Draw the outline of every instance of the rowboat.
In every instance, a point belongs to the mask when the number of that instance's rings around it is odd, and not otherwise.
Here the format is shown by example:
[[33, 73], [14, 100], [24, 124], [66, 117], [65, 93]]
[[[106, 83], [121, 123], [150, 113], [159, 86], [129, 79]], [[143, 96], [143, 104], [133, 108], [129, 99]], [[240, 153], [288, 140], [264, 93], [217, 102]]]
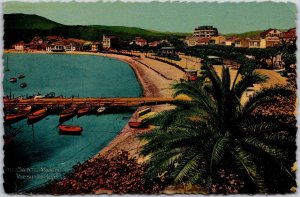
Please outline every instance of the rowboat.
[[76, 106], [71, 106], [71, 107], [64, 110], [59, 114], [60, 120], [61, 122], [61, 120], [65, 120], [70, 118], [74, 116], [76, 112], [77, 108]]
[[83, 108], [82, 108], [77, 111], [77, 115], [80, 116], [87, 114], [90, 110], [90, 108], [89, 107], [85, 107]]
[[143, 127], [143, 123], [142, 122], [134, 121], [129, 121], [128, 124], [131, 128], [139, 128]]
[[17, 78], [13, 77], [11, 78], [10, 78], [9, 82], [13, 83], [17, 82]]
[[97, 113], [99, 114], [104, 112], [106, 109], [105, 107], [101, 107], [97, 109]]
[[28, 121], [30, 122], [34, 121], [39, 120], [44, 117], [46, 116], [48, 108], [46, 107], [43, 108], [33, 112], [28, 115]]
[[22, 83], [21, 82], [20, 87], [25, 88], [23, 87], [27, 87], [27, 83]]
[[60, 124], [59, 129], [60, 134], [78, 135], [80, 135], [83, 130], [83, 128], [79, 126], [71, 125], [61, 125]]
[[26, 117], [30, 112], [31, 110], [31, 106], [28, 106], [24, 108], [19, 110], [17, 113], [11, 114], [6, 114], [4, 118], [4, 119], [6, 123], [11, 122], [17, 121], [22, 119]]
[[23, 74], [21, 74], [17, 77], [20, 79], [24, 78], [26, 76]]

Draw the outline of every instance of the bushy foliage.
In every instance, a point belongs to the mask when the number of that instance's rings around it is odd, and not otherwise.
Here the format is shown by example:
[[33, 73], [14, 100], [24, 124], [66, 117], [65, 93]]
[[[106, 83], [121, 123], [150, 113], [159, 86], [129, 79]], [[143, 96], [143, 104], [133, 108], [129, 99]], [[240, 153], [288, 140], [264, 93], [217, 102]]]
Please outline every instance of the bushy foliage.
[[143, 147], [142, 154], [151, 158], [145, 174], [145, 179], [152, 179], [159, 176], [165, 177], [169, 184], [189, 183], [203, 185], [209, 189], [218, 179], [218, 170], [222, 169], [239, 175], [239, 180], [246, 182], [244, 192], [251, 193], [285, 193], [295, 184], [295, 177], [290, 168], [295, 161], [296, 142], [295, 144], [296, 128], [295, 123], [288, 123], [284, 121], [279, 121], [277, 116], [266, 116], [253, 112], [258, 108], [267, 104], [277, 103], [281, 97], [288, 98], [296, 93], [285, 87], [274, 87], [258, 92], [248, 100], [245, 104], [241, 104], [241, 98], [247, 88], [266, 81], [268, 77], [257, 74], [253, 69], [240, 67], [238, 74], [244, 72], [242, 79], [238, 81], [236, 76], [232, 84], [228, 67], [224, 67], [220, 78], [210, 64], [204, 64], [202, 68], [202, 76], [195, 83], [187, 82], [178, 83], [173, 86], [176, 91], [174, 96], [182, 94], [186, 95], [192, 99], [191, 101], [177, 101], [177, 107], [173, 110], [163, 112], [153, 119], [153, 123], [158, 127], [153, 131], [139, 136], [148, 143]]

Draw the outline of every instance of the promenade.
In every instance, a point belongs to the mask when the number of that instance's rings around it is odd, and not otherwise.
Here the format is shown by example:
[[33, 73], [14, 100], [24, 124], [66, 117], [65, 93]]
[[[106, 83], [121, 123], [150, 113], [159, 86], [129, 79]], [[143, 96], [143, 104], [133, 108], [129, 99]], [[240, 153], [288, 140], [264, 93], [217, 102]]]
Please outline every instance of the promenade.
[[170, 103], [174, 102], [174, 98], [149, 98], [146, 97], [142, 98], [48, 98], [26, 99], [4, 99], [4, 106], [6, 107], [11, 105], [16, 106], [37, 105], [35, 106], [56, 105], [70, 105], [68, 104], [76, 105], [87, 104], [95, 106], [120, 106], [125, 107], [123, 106], [133, 107], [143, 105], [153, 105]]

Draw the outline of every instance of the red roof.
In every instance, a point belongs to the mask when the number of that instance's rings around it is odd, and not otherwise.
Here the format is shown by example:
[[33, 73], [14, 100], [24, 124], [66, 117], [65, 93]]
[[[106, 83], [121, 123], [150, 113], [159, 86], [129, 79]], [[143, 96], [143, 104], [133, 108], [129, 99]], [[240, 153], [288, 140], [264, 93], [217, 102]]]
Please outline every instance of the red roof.
[[147, 40], [140, 38], [136, 39], [135, 38], [135, 42], [147, 42]]
[[210, 38], [208, 37], [202, 37], [204, 38], [200, 38], [196, 41], [199, 43], [209, 43]]
[[293, 29], [289, 29], [286, 33], [285, 31], [282, 35], [282, 38], [295, 38], [296, 36], [296, 28], [291, 28]]
[[260, 36], [264, 38], [264, 36], [265, 38], [267, 34], [271, 32], [269, 31], [277, 30], [275, 31], [280, 31], [276, 29], [269, 28], [269, 29], [264, 31], [260, 33]]

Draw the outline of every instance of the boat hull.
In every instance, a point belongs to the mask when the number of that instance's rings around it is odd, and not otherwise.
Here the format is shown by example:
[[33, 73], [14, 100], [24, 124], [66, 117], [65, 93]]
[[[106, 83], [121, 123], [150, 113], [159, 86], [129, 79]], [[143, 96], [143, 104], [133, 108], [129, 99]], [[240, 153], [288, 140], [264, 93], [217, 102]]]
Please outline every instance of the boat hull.
[[97, 109], [97, 114], [99, 114], [103, 113], [106, 109], [105, 107], [101, 107]]
[[141, 128], [145, 125], [141, 122], [131, 121], [127, 123], [129, 124], [128, 125], [132, 128]]
[[77, 115], [80, 116], [82, 116], [88, 113], [90, 110], [89, 108], [81, 108], [83, 109], [79, 109], [77, 112]]
[[40, 120], [46, 116], [47, 114], [47, 112], [48, 110], [46, 106], [45, 108], [43, 108], [34, 112], [29, 114], [28, 117], [28, 123], [34, 123]]
[[17, 81], [17, 78], [10, 78], [9, 82], [14, 83], [18, 82]]
[[60, 134], [71, 135], [81, 135], [82, 131], [83, 131], [82, 127], [78, 126], [66, 125], [61, 125], [60, 124], [59, 129]]
[[9, 114], [4, 116], [5, 125], [6, 124], [8, 124], [16, 122], [21, 120], [27, 117], [27, 116], [30, 112], [31, 110], [31, 106], [27, 106], [29, 107], [26, 107], [18, 113], [14, 114]]
[[59, 120], [61, 123], [70, 119], [74, 116], [76, 112], [76, 108], [69, 108], [63, 111], [59, 114]]

